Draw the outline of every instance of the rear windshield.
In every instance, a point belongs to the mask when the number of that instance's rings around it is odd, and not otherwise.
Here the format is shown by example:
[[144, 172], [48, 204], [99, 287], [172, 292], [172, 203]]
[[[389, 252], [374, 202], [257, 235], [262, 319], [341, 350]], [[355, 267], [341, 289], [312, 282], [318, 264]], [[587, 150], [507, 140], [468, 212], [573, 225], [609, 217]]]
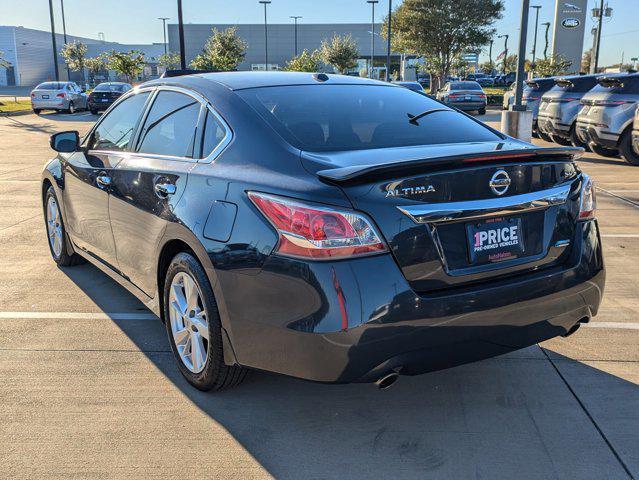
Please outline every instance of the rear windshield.
[[592, 92], [610, 93], [639, 94], [639, 76], [632, 75], [634, 76], [622, 77], [605, 77], [599, 80], [598, 84], [592, 89]]
[[555, 81], [556, 85], [553, 89], [564, 91], [579, 92], [587, 92], [593, 88], [597, 83], [597, 77], [582, 77], [580, 78], [568, 78], [564, 79], [560, 78]]
[[64, 88], [66, 84], [61, 82], [46, 82], [39, 84], [36, 88], [36, 89], [49, 90], [59, 90]]
[[110, 84], [107, 83], [103, 84], [99, 84], [99, 85], [95, 87], [94, 91], [122, 92], [126, 91], [126, 85], [124, 84]]
[[468, 81], [470, 82], [459, 82], [451, 83], [450, 88], [450, 90], [482, 90], [482, 88], [478, 83], [473, 81]]
[[524, 86], [524, 90], [531, 92], [544, 92], [550, 89], [554, 84], [553, 79], [548, 79], [544, 80], [530, 80], [525, 82]]
[[[425, 96], [415, 94], [407, 89], [389, 86], [353, 85], [302, 85], [300, 86], [270, 87], [241, 90], [236, 93], [249, 104], [279, 133], [293, 146], [305, 151], [336, 151], [451, 143], [491, 141], [500, 140], [499, 136], [480, 123]], [[414, 116], [432, 109], [445, 109], [427, 115], [414, 122], [409, 122], [409, 115]]]

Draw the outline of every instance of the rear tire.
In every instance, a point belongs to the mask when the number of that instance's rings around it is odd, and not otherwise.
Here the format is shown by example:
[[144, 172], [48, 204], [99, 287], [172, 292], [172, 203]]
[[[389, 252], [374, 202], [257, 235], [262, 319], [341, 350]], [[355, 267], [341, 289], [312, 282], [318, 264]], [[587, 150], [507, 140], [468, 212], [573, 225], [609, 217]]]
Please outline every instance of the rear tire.
[[76, 112], [75, 106], [72, 100], [71, 102], [70, 100], [69, 105], [66, 113], [73, 114]]
[[92, 109], [90, 109], [90, 113], [94, 115], [97, 115], [98, 114], [98, 110]]
[[478, 110], [478, 114], [481, 115], [485, 115], [486, 113], [486, 108], [482, 108]]
[[47, 233], [48, 243], [53, 260], [60, 266], [72, 266], [84, 263], [84, 259], [80, 256], [72, 251], [70, 247], [63, 221], [58, 201], [53, 187], [51, 185], [45, 194], [43, 203], [45, 223]]
[[619, 153], [616, 149], [611, 149], [598, 145], [591, 141], [588, 145], [592, 152], [599, 155], [604, 157], [611, 158], [618, 157]]
[[557, 135], [552, 135], [551, 137], [554, 143], [556, 143], [563, 146], [568, 146], [572, 145], [570, 140], [566, 139]]
[[220, 317], [211, 286], [202, 266], [190, 253], [182, 252], [175, 256], [168, 267], [163, 287], [164, 295], [163, 304], [165, 323], [169, 341], [179, 369], [188, 382], [199, 390], [222, 390], [237, 385], [243, 381], [248, 371], [240, 366], [228, 366], [224, 362], [222, 335]]
[[570, 144], [575, 147], [579, 147], [583, 148], [587, 151], [590, 151], [590, 148], [588, 144], [580, 140], [576, 132], [576, 129], [574, 124], [573, 124], [569, 132]]
[[42, 110], [40, 109], [33, 109], [33, 113], [37, 115], [39, 115], [40, 114]]
[[635, 166], [639, 166], [639, 155], [633, 148], [632, 141], [632, 137], [631, 130], [628, 130], [622, 134], [620, 141], [619, 147], [619, 151], [623, 159], [629, 164]]
[[539, 138], [547, 142], [553, 143], [553, 139], [547, 134], [543, 132], [539, 131], [538, 132]]

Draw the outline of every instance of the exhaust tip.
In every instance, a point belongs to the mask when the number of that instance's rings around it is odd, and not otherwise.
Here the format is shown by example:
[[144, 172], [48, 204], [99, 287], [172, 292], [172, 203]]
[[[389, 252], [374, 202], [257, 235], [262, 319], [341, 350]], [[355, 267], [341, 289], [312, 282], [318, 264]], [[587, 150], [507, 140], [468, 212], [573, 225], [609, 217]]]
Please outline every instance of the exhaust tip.
[[378, 379], [375, 383], [380, 390], [388, 389], [396, 382], [399, 377], [399, 374], [395, 372], [392, 372], [385, 375]]

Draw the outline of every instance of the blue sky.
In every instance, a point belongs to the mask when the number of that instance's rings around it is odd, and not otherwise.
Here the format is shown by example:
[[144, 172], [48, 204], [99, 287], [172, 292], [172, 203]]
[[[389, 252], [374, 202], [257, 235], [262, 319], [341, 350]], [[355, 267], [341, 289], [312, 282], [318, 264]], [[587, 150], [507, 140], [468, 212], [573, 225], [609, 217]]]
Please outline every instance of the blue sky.
[[[107, 40], [123, 43], [146, 43], [162, 41], [161, 23], [156, 17], [171, 17], [173, 22], [177, 20], [176, 0], [64, 0], [68, 34], [97, 38], [97, 32], [104, 32]], [[269, 23], [291, 23], [289, 15], [302, 15], [301, 23], [345, 23], [370, 21], [371, 7], [363, 0], [272, 0], [269, 10]], [[626, 60], [639, 56], [639, 0], [607, 0], [614, 11], [613, 19], [603, 27], [602, 64], [610, 64], [619, 62], [624, 51]], [[263, 23], [263, 7], [255, 0], [183, 0], [185, 23]], [[45, 30], [49, 30], [48, 4], [47, 0], [0, 0], [0, 25], [18, 25]], [[509, 49], [516, 49], [522, 0], [505, 0], [506, 8], [504, 18], [494, 24], [500, 34], [510, 34]], [[555, 0], [532, 0], [531, 3], [542, 6], [539, 23], [553, 20]], [[380, 0], [376, 13], [376, 19], [381, 21], [387, 10], [387, 0]], [[61, 22], [59, 16], [60, 0], [53, 0], [58, 17], [57, 27], [61, 32]], [[591, 25], [590, 19], [586, 28], [586, 49], [593, 39], [589, 33]], [[543, 26], [539, 32], [538, 51], [543, 50]], [[494, 56], [501, 51], [501, 40], [494, 48]], [[532, 35], [530, 35], [528, 51], [532, 50]], [[530, 34], [535, 20], [531, 14]], [[593, 7], [596, 0], [589, 0], [589, 8]], [[394, 0], [395, 5], [402, 0]]]

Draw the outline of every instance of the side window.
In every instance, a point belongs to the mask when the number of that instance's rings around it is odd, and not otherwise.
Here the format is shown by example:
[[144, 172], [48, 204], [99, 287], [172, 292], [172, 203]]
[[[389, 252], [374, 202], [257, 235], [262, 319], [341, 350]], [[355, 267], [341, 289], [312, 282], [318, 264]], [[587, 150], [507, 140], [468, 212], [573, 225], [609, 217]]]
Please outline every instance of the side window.
[[207, 110], [207, 114], [202, 140], [202, 158], [207, 157], [224, 139], [226, 137], [227, 131], [225, 127], [214, 114]]
[[136, 125], [141, 114], [145, 103], [149, 96], [149, 92], [143, 92], [128, 98], [119, 104], [104, 117], [94, 131], [89, 141], [88, 146], [89, 150], [123, 150], [127, 149]]
[[192, 97], [181, 93], [170, 91], [160, 91], [154, 101], [143, 127], [138, 148], [138, 152], [189, 158], [193, 156], [194, 143], [200, 108], [200, 103]]

